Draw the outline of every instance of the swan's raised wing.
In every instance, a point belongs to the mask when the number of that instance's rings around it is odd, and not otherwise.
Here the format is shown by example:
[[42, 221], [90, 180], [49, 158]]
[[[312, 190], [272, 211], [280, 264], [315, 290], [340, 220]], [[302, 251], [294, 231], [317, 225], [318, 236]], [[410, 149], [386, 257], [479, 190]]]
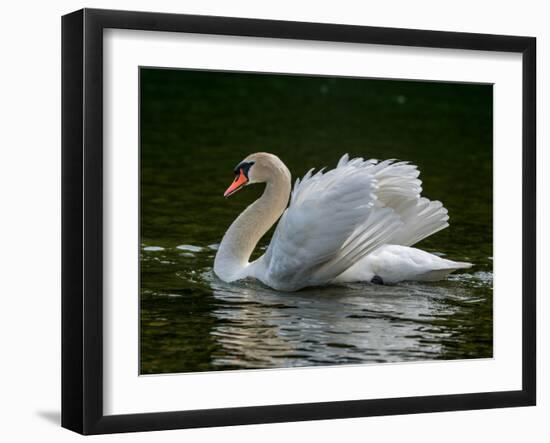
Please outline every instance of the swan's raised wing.
[[399, 216], [403, 224], [401, 228], [394, 233], [389, 243], [404, 246], [412, 246], [427, 237], [449, 226], [448, 221], [448, 212], [439, 201], [432, 201], [421, 196], [422, 188], [422, 182], [419, 178], [420, 173], [415, 165], [403, 161], [387, 160], [379, 162], [375, 160], [364, 161], [361, 157], [350, 160], [346, 154], [340, 159], [339, 166], [353, 165], [358, 168], [364, 168], [375, 178], [378, 184], [376, 195], [378, 203], [384, 207], [393, 209]]
[[383, 207], [377, 200], [377, 179], [368, 169], [351, 162], [347, 162], [325, 173], [320, 171], [313, 175], [311, 170], [301, 181], [297, 180], [291, 196], [291, 203], [280, 220], [266, 254], [262, 259], [265, 270], [266, 284], [279, 290], [296, 290], [306, 286], [325, 284], [344, 271], [364, 256], [389, 240], [402, 223], [393, 209]]
[[392, 245], [412, 246], [427, 237], [449, 226], [448, 221], [449, 217], [447, 210], [440, 201], [431, 201], [427, 198], [421, 197], [422, 185], [417, 167], [407, 162], [395, 162], [391, 160], [386, 160], [370, 167], [369, 168], [379, 183], [379, 189], [376, 195], [382, 204], [395, 210], [403, 222], [402, 228], [395, 233], [391, 240]]

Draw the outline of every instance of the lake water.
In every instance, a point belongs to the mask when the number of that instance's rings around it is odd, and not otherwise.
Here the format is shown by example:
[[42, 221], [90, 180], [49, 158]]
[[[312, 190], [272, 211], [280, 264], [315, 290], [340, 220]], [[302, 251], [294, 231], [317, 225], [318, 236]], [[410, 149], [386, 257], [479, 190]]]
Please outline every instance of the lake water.
[[[456, 84], [147, 69], [141, 69], [141, 241], [140, 344], [141, 374], [256, 368], [269, 368], [493, 357], [492, 194], [492, 86]], [[228, 285], [213, 276], [212, 264], [219, 243], [227, 227], [242, 210], [262, 193], [261, 185], [250, 186], [226, 200], [221, 196], [233, 178], [233, 167], [248, 154], [259, 150], [275, 153], [287, 164], [295, 179], [312, 167], [334, 166], [343, 153], [371, 158], [408, 160], [419, 166], [425, 197], [443, 202], [450, 214], [450, 227], [415, 246], [454, 260], [472, 262], [476, 266], [440, 282], [424, 283], [407, 282], [392, 286], [361, 284], [308, 289], [293, 293], [279, 293], [251, 280]], [[258, 245], [254, 258], [262, 254], [271, 237], [271, 230]]]

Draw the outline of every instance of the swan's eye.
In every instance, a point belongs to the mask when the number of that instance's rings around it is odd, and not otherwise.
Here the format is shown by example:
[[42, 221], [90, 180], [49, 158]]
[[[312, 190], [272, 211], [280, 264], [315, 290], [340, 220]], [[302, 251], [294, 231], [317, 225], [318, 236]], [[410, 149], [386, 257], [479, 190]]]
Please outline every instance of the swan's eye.
[[242, 162], [237, 165], [234, 170], [235, 175], [239, 176], [240, 172], [242, 171], [246, 178], [248, 179], [248, 175], [250, 168], [254, 163], [253, 161], [251, 162]]

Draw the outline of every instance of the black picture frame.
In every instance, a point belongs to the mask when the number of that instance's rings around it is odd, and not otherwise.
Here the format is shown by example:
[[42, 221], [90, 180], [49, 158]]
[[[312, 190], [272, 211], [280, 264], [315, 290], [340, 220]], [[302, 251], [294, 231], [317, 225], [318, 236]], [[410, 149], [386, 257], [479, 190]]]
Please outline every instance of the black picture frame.
[[[63, 16], [62, 21], [62, 426], [83, 434], [93, 434], [328, 419], [536, 405], [536, 400], [536, 82], [536, 38], [526, 37], [402, 29], [174, 14], [84, 9]], [[325, 41], [508, 52], [522, 54], [523, 77], [522, 120], [523, 245], [522, 296], [522, 389], [514, 391], [310, 403], [120, 415], [105, 415], [103, 411], [103, 309], [102, 286], [103, 250], [103, 147], [103, 30], [109, 28]]]

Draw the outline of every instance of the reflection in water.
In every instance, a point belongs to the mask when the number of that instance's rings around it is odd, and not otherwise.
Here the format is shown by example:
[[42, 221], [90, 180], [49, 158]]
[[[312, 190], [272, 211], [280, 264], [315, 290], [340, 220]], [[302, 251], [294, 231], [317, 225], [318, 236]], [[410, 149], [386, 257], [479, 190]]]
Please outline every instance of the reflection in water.
[[223, 351], [214, 356], [213, 366], [252, 367], [284, 367], [323, 364], [335, 364], [435, 359], [443, 354], [444, 340], [450, 338], [451, 332], [443, 325], [431, 324], [439, 318], [450, 317], [460, 309], [459, 304], [449, 302], [470, 300], [470, 292], [463, 287], [451, 293], [446, 285], [407, 283], [397, 286], [383, 286], [360, 284], [309, 289], [295, 293], [282, 293], [271, 290], [254, 281], [231, 285], [214, 278], [211, 283], [214, 294], [221, 306], [212, 312], [221, 323], [212, 331]]
[[182, 254], [180, 246], [162, 252], [144, 248], [142, 261], [149, 264], [146, 268], [173, 266], [181, 269], [182, 262], [204, 263], [202, 270], [176, 271], [180, 285], [161, 291], [145, 291], [142, 295], [142, 317], [143, 335], [142, 346], [153, 359], [143, 361], [144, 373], [256, 368], [271, 368], [447, 359], [492, 357], [491, 324], [484, 328], [480, 315], [485, 310], [491, 311], [492, 272], [456, 274], [446, 281], [430, 283], [408, 282], [393, 286], [365, 284], [311, 288], [293, 293], [277, 292], [253, 280], [228, 284], [218, 279], [211, 270], [212, 248], [186, 248], [192, 255]]

